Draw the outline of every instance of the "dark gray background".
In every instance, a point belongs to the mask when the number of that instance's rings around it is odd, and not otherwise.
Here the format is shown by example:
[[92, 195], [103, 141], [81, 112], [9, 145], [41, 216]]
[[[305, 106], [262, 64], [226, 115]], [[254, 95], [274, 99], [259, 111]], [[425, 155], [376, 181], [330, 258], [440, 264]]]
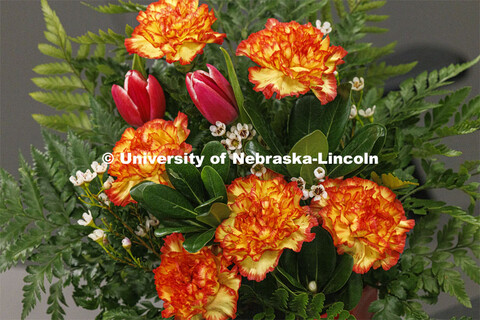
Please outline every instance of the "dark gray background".
[[[53, 114], [52, 109], [31, 99], [27, 93], [38, 90], [29, 79], [37, 75], [31, 69], [39, 63], [51, 62], [51, 58], [44, 56], [37, 51], [37, 44], [43, 41], [44, 24], [39, 1], [0, 0], [0, 166], [15, 174], [18, 166], [18, 151], [28, 155], [30, 144], [43, 149], [39, 126], [31, 117], [32, 113]], [[381, 25], [390, 28], [390, 33], [369, 36], [368, 40], [382, 46], [394, 40], [398, 41], [397, 52], [401, 53], [398, 59], [409, 63], [408, 56], [416, 52], [411, 49], [420, 46], [434, 46], [454, 51], [469, 60], [480, 54], [480, 1], [474, 0], [394, 1], [390, 0], [385, 7], [376, 11], [377, 14], [387, 14], [392, 17]], [[57, 13], [63, 23], [68, 35], [75, 36], [83, 34], [87, 31], [105, 30], [109, 27], [118, 32], [122, 32], [126, 23], [136, 27], [135, 14], [110, 16], [99, 14], [81, 5], [79, 1], [57, 1], [49, 0], [50, 5]], [[20, 318], [23, 278], [26, 274], [23, 267], [20, 266], [0, 275], [0, 319], [15, 320]], [[437, 319], [446, 319], [452, 316], [469, 315], [476, 319], [480, 319], [479, 306], [480, 292], [478, 287], [468, 281], [467, 290], [472, 298], [474, 307], [470, 310], [461, 307], [455, 299], [443, 294], [436, 306], [427, 306], [428, 312]], [[447, 159], [448, 166], [457, 169], [459, 164], [466, 159], [479, 159], [480, 133], [448, 139], [448, 144], [465, 153], [459, 158]], [[480, 66], [476, 65], [469, 73], [451, 88], [472, 86], [472, 96], [480, 93]], [[434, 193], [435, 198], [466, 208], [469, 200], [460, 193], [440, 190]], [[67, 300], [70, 306], [66, 318], [82, 320], [93, 319], [96, 313], [78, 309], [67, 292]], [[447, 64], [448, 56], [434, 51], [424, 54], [428, 57], [413, 72], [418, 73], [422, 71], [422, 65], [438, 62]], [[45, 315], [46, 305], [44, 301], [30, 314], [29, 319], [50, 319]], [[96, 1], [97, 5], [109, 1]]]

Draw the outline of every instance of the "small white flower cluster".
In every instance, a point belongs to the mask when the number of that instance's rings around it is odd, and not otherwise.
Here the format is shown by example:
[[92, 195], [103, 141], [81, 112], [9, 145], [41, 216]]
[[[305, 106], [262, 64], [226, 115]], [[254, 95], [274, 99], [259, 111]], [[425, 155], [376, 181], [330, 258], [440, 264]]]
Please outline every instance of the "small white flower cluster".
[[158, 226], [160, 224], [159, 220], [155, 217], [153, 215], [149, 214], [149, 217], [146, 219], [145, 224], [146, 225], [138, 225], [137, 227], [137, 231], [135, 231], [135, 234], [140, 237], [144, 237], [146, 236], [148, 231], [150, 231], [150, 228]]
[[255, 176], [260, 177], [267, 172], [267, 168], [262, 164], [261, 163], [257, 163], [253, 165], [250, 170], [252, 174], [257, 175]]
[[374, 115], [376, 107], [376, 105], [375, 104], [372, 108], [368, 108], [365, 110], [359, 110], [358, 113], [361, 116], [367, 118], [372, 117]]
[[363, 77], [357, 78], [359, 77], [355, 77], [354, 76], [353, 81], [349, 81], [349, 82], [352, 86], [352, 88], [351, 89], [355, 91], [359, 91], [363, 90], [365, 83], [364, 84], [364, 79]]
[[81, 186], [86, 183], [90, 183], [97, 175], [101, 175], [106, 172], [108, 165], [108, 164], [104, 162], [100, 165], [97, 161], [93, 161], [91, 165], [93, 172], [91, 172], [89, 168], [85, 172], [79, 171], [76, 172], [76, 176], [70, 176], [69, 181], [75, 186]]
[[332, 30], [331, 23], [326, 21], [322, 24], [321, 20], [316, 20], [316, 28], [318, 29], [325, 35], [329, 34]]
[[211, 125], [210, 130], [213, 136], [226, 136], [226, 139], [221, 140], [221, 142], [227, 150], [230, 157], [232, 157], [232, 154], [235, 153], [240, 154], [243, 147], [243, 140], [251, 140], [256, 134], [255, 130], [251, 124], [243, 124], [239, 123], [236, 125], [231, 127], [230, 131], [226, 131], [226, 127], [224, 123], [217, 121], [216, 125]]
[[85, 172], [79, 171], [76, 172], [76, 176], [70, 176], [69, 181], [75, 186], [82, 186], [83, 184], [91, 182], [97, 175], [96, 171], [92, 173], [89, 169]]
[[[295, 177], [290, 180], [297, 183], [299, 188], [301, 189], [303, 193], [302, 200], [306, 200], [310, 198], [317, 201], [321, 198], [326, 199], [328, 195], [323, 185], [314, 185], [309, 189], [306, 188], [306, 182], [302, 177], [296, 178]], [[325, 175], [325, 171], [323, 167], [319, 167], [314, 170], [315, 177], [320, 183], [324, 181]]]
[[[376, 106], [371, 107], [364, 110], [362, 109], [357, 111], [357, 109], [356, 105], [352, 105], [350, 113], [349, 119], [352, 119], [356, 117], [358, 112], [358, 115], [362, 117], [369, 118], [373, 116], [375, 112]], [[364, 89], [365, 82], [363, 77], [354, 77], [352, 81], [348, 81], [352, 86], [352, 90], [356, 91], [360, 91]]]

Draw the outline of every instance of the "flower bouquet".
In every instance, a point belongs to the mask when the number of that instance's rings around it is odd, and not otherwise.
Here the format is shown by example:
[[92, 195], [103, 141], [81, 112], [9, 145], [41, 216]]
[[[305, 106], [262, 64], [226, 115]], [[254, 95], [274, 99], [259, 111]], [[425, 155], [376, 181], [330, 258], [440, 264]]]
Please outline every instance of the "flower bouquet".
[[[47, 312], [55, 319], [65, 318], [63, 287], [74, 286], [73, 300], [80, 307], [98, 311], [98, 319], [365, 319], [429, 319], [421, 303], [435, 303], [441, 291], [456, 297], [461, 304], [472, 307], [462, 279], [462, 272], [479, 284], [480, 267], [474, 257], [480, 256], [480, 220], [473, 214], [479, 185], [468, 180], [480, 171], [480, 160], [463, 162], [458, 171], [446, 169], [439, 157], [460, 155], [440, 142], [445, 137], [472, 133], [480, 128], [480, 97], [467, 101], [468, 87], [453, 92], [441, 88], [480, 59], [422, 74], [403, 82], [397, 91], [384, 92], [384, 80], [410, 71], [415, 63], [391, 66], [377, 60], [393, 51], [394, 43], [378, 48], [360, 41], [365, 34], [386, 31], [370, 24], [388, 18], [370, 13], [385, 2], [365, 0], [244, 0], [230, 1], [162, 0], [145, 5], [120, 0], [116, 3], [89, 7], [104, 14], [129, 13], [137, 15], [138, 24], [119, 33], [109, 30], [70, 38], [46, 0], [41, 1], [48, 43], [39, 44], [40, 52], [58, 60], [34, 67], [40, 76], [32, 80], [42, 90], [31, 94], [32, 98], [60, 110], [59, 116], [33, 115], [42, 126], [45, 150], [32, 149], [33, 166], [20, 157], [19, 181], [0, 170], [0, 271], [27, 260], [22, 317], [26, 318], [49, 285]], [[467, 209], [419, 196], [419, 192], [435, 188], [460, 189], [472, 200]], [[438, 222], [441, 215], [449, 217], [442, 228]], [[420, 179], [415, 169], [422, 170], [426, 178]]]

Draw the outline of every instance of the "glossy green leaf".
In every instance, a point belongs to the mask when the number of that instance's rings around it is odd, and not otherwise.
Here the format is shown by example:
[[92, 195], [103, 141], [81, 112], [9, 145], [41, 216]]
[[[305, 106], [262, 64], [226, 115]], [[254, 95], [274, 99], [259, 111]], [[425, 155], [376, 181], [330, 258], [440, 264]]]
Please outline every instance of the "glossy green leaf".
[[199, 226], [180, 226], [178, 227], [173, 227], [157, 228], [154, 232], [155, 236], [160, 238], [173, 233], [183, 233], [181, 234], [196, 232], [206, 229]]
[[280, 274], [292, 285], [297, 288], [302, 290], [306, 290], [306, 288], [295, 278], [280, 266], [277, 266], [276, 271]]
[[211, 229], [201, 233], [196, 233], [186, 238], [183, 244], [183, 246], [188, 252], [193, 253], [197, 252], [207, 244], [214, 236], [216, 229]]
[[333, 178], [344, 176], [364, 166], [364, 164], [357, 164], [353, 162], [353, 158], [358, 155], [364, 157], [365, 154], [370, 155], [378, 154], [382, 149], [386, 139], [386, 129], [384, 126], [377, 124], [369, 124], [360, 129], [354, 137], [340, 154], [342, 157], [351, 156], [352, 160], [350, 164], [334, 164], [327, 166], [328, 175]]
[[339, 295], [338, 296], [338, 301], [343, 301], [345, 310], [350, 310], [356, 307], [360, 300], [363, 292], [363, 283], [361, 275], [353, 272], [350, 277], [350, 278]]
[[[209, 141], [204, 147], [200, 155], [205, 157], [202, 166], [202, 167], [209, 166], [216, 170], [222, 178], [225, 183], [227, 183], [228, 176], [230, 168], [230, 162], [227, 150], [224, 147], [220, 142], [216, 141]], [[211, 161], [213, 156], [221, 157], [219, 163], [215, 163], [215, 164]]]
[[[255, 139], [252, 140], [247, 142], [244, 147], [244, 151], [246, 155], [249, 155], [254, 156], [258, 154], [264, 157], [268, 156], [272, 156], [274, 155], [271, 151], [267, 150], [262, 146], [261, 147], [260, 143]], [[274, 164], [272, 160], [270, 160], [270, 163], [265, 163], [264, 166], [278, 173], [283, 175], [287, 175], [289, 173], [288, 172], [285, 166], [281, 164]]]
[[212, 198], [210, 199], [200, 205], [195, 208], [195, 212], [202, 214], [209, 212], [210, 209], [213, 204], [214, 203], [222, 200], [223, 198], [223, 196], [218, 196], [214, 198]]
[[193, 164], [189, 163], [176, 164], [174, 163], [166, 163], [166, 171], [171, 183], [175, 188], [177, 190], [189, 199], [199, 204], [203, 203], [205, 196], [204, 197], [205, 191], [203, 185], [202, 179], [199, 171]]
[[239, 107], [240, 118], [244, 124], [245, 123], [248, 122], [248, 117], [244, 109], [244, 97], [240, 87], [233, 63], [229, 54], [225, 49], [220, 47], [225, 59], [227, 67], [229, 81], [232, 87], [237, 103], [238, 109]]
[[210, 197], [215, 198], [220, 197], [222, 198], [218, 200], [221, 202], [227, 203], [227, 191], [224, 182], [219, 174], [216, 170], [209, 166], [205, 166], [202, 170], [201, 174], [201, 178], [206, 189]]
[[139, 56], [140, 55], [134, 54], [133, 57], [132, 66], [132, 70], [135, 70], [139, 72], [143, 75], [143, 77], [147, 78], [146, 70], [145, 69], [145, 65], [146, 59]]
[[299, 140], [292, 148], [289, 153], [292, 158], [292, 163], [287, 165], [287, 169], [291, 176], [296, 177], [300, 176], [301, 170], [302, 165], [305, 165], [305, 163], [293, 163], [295, 160], [294, 153], [297, 157], [300, 156], [310, 156], [314, 159], [317, 159], [317, 161], [313, 161], [312, 165], [313, 169], [319, 166], [318, 161], [318, 157], [321, 152], [322, 156], [322, 159], [325, 159], [328, 153], [328, 143], [326, 137], [321, 131], [317, 130]]
[[253, 125], [257, 132], [262, 138], [272, 151], [276, 154], [280, 155], [284, 155], [285, 153], [283, 146], [271, 127], [267, 122], [264, 115], [259, 111], [257, 106], [249, 105], [244, 107], [250, 120], [249, 122]]
[[139, 184], [138, 184], [131, 189], [130, 194], [134, 200], [140, 203], [144, 201], [143, 195], [143, 191], [144, 191], [146, 187], [154, 185], [156, 185], [157, 184], [151, 181], [146, 181]]
[[226, 204], [220, 202], [216, 202], [211, 205], [210, 210], [206, 213], [197, 216], [196, 219], [201, 222], [205, 223], [213, 227], [216, 227], [221, 224], [222, 221], [228, 218], [231, 212], [229, 208]]
[[316, 234], [315, 238], [312, 242], [304, 243], [298, 257], [299, 274], [300, 280], [307, 285], [310, 281], [315, 281], [318, 288], [322, 288], [327, 283], [335, 269], [336, 263], [336, 250], [330, 235], [326, 230], [320, 227], [313, 227], [312, 232]]
[[321, 292], [328, 294], [336, 292], [342, 288], [346, 283], [350, 277], [353, 269], [353, 257], [348, 254], [344, 254], [337, 257], [337, 264], [335, 270], [332, 275], [330, 279]]
[[193, 218], [197, 215], [194, 211], [193, 207], [187, 199], [178, 191], [167, 186], [159, 184], [146, 186], [143, 190], [143, 202], [140, 203], [146, 206], [147, 210], [159, 219], [168, 218], [177, 218], [184, 219]]
[[326, 105], [321, 105], [320, 101], [315, 96], [306, 96], [299, 99], [292, 109], [289, 124], [289, 130], [288, 141], [291, 146], [295, 144], [300, 139], [316, 130], [320, 130], [327, 138], [330, 152], [332, 152], [336, 150], [343, 135], [348, 121], [351, 107], [347, 101], [343, 100], [340, 96]]

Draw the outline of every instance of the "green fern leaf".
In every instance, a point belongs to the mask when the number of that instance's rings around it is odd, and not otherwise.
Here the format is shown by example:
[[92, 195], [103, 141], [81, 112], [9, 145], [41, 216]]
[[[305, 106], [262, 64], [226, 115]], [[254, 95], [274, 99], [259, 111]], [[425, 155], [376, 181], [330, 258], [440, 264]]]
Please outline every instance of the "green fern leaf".
[[39, 102], [53, 107], [58, 110], [62, 110], [71, 112], [74, 111], [86, 111], [89, 107], [89, 95], [86, 93], [79, 94], [77, 93], [74, 94], [69, 92], [43, 92], [39, 91], [30, 93], [30, 96], [35, 100]]
[[64, 320], [65, 312], [61, 305], [68, 306], [65, 299], [64, 295], [62, 291], [63, 281], [59, 281], [54, 283], [50, 286], [50, 294], [48, 298], [47, 302], [49, 306], [47, 310], [47, 314], [51, 314], [51, 320]]
[[82, 82], [78, 77], [74, 76], [69, 77], [65, 76], [61, 77], [56, 76], [54, 77], [42, 77], [32, 78], [32, 81], [39, 87], [46, 90], [65, 91], [72, 91], [76, 89], [80, 89], [84, 88], [84, 84]]
[[468, 308], [472, 307], [470, 299], [465, 289], [465, 285], [463, 280], [459, 272], [451, 268], [441, 268], [436, 275], [440, 285], [442, 286], [444, 291], [452, 296], [457, 298], [458, 301]]
[[377, 9], [383, 7], [386, 3], [386, 1], [369, 1], [371, 2], [366, 2], [361, 4], [356, 7], [355, 11], [369, 11], [375, 9]]
[[306, 309], [309, 299], [308, 294], [304, 292], [300, 293], [292, 298], [289, 303], [290, 305], [290, 309], [299, 315], [305, 318], [307, 318]]
[[133, 12], [137, 12], [146, 10], [147, 6], [145, 5], [137, 4], [130, 1], [126, 2], [127, 1], [118, 0], [119, 4], [113, 4], [94, 6], [84, 2], [81, 3], [89, 7], [98, 12], [108, 14], [117, 14]]
[[89, 31], [85, 35], [74, 38], [71, 38], [71, 40], [77, 43], [86, 45], [99, 44], [109, 44], [119, 46], [123, 45], [125, 38], [125, 36], [116, 33], [109, 28], [107, 32], [99, 30], [98, 35], [94, 33]]
[[86, 114], [82, 112], [77, 115], [73, 113], [65, 113], [61, 115], [57, 115], [49, 116], [38, 114], [33, 114], [32, 117], [41, 125], [48, 128], [54, 129], [58, 131], [65, 132], [71, 130], [83, 136], [88, 136], [91, 132], [91, 125]]
[[281, 308], [287, 309], [288, 307], [288, 303], [289, 295], [285, 288], [278, 288], [272, 295], [271, 301], [272, 299], [272, 304]]
[[73, 72], [71, 67], [68, 63], [64, 62], [56, 62], [52, 63], [48, 63], [35, 66], [32, 70], [38, 74], [45, 75], [48, 75], [69, 73]]

